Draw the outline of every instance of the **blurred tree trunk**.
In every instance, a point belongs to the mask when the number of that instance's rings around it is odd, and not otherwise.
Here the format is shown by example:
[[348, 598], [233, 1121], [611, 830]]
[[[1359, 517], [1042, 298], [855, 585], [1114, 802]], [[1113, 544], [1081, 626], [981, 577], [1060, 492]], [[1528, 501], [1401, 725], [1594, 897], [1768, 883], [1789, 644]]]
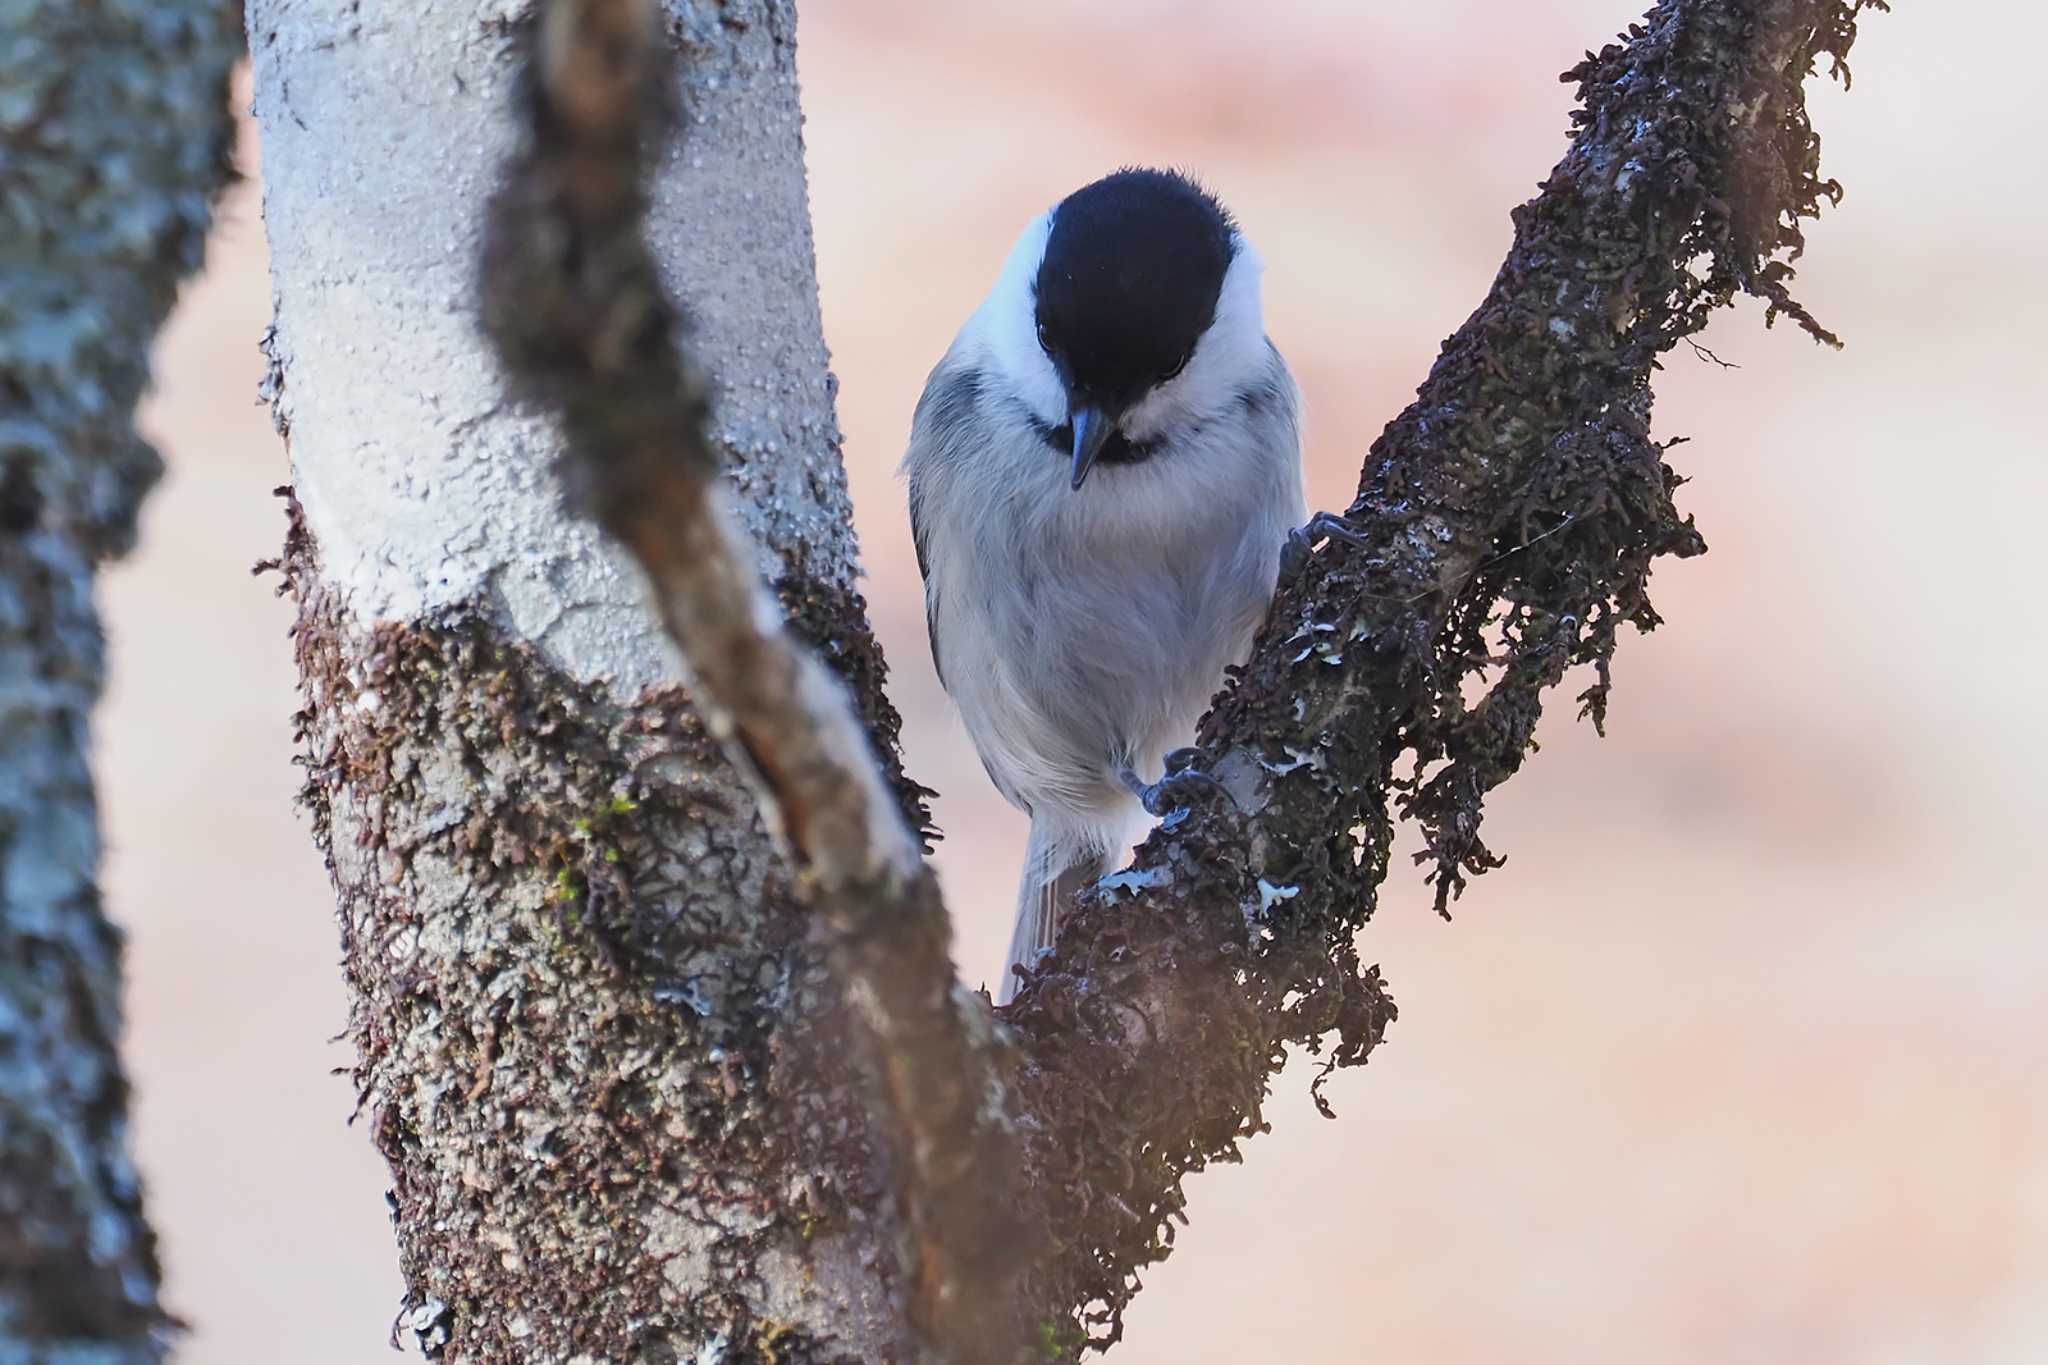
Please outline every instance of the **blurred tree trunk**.
[[[337, 889], [362, 1099], [394, 1177], [393, 1210], [408, 1298], [401, 1320], [431, 1357], [468, 1361], [902, 1360], [898, 1230], [876, 1144], [828, 1016], [791, 875], [760, 826], [747, 790], [695, 718], [631, 565], [563, 512], [551, 472], [555, 428], [509, 409], [474, 313], [481, 212], [511, 138], [519, 5], [365, 7], [345, 0], [251, 0], [248, 8], [277, 309], [271, 387], [293, 462], [293, 532], [282, 567], [297, 595], [307, 801]], [[865, 720], [895, 748], [862, 602], [817, 298], [800, 136], [790, 0], [671, 7], [673, 34], [691, 56], [679, 89], [693, 133], [660, 173], [655, 217], [704, 346], [720, 357], [717, 439], [783, 609], [871, 704]]]
[[105, 649], [93, 592], [96, 567], [132, 545], [140, 503], [160, 472], [159, 457], [133, 428], [153, 336], [172, 306], [179, 281], [199, 264], [213, 196], [231, 178], [228, 73], [241, 48], [236, 6], [211, 0], [79, 4], [77, 0], [33, 0], [8, 6], [0, 58], [0, 1362], [136, 1362], [162, 1359], [172, 1321], [159, 1305], [157, 1251], [127, 1147], [127, 1084], [119, 1058], [121, 933], [106, 919], [96, 886], [101, 838], [88, 752], [91, 716], [105, 681]]

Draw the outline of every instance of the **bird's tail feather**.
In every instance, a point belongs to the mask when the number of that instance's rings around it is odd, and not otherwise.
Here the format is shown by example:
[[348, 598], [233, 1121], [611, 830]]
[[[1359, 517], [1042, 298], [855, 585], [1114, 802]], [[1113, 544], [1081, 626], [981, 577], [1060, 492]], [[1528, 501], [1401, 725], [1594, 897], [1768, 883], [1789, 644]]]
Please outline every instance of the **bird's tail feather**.
[[997, 1004], [1007, 1004], [1014, 996], [1017, 986], [1016, 965], [1030, 966], [1040, 953], [1054, 946], [1062, 912], [1075, 893], [1102, 873], [1103, 856], [1099, 851], [1064, 848], [1034, 821], [1021, 884], [1014, 930], [997, 995]]

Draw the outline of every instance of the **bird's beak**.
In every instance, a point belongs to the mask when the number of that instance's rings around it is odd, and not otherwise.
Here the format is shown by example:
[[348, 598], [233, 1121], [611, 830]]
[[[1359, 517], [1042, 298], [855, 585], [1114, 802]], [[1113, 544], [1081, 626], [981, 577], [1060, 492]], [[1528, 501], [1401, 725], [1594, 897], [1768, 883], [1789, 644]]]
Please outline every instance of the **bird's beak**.
[[1089, 406], [1076, 406], [1071, 412], [1073, 447], [1071, 489], [1078, 490], [1086, 480], [1095, 461], [1115, 429], [1115, 422], [1102, 408]]

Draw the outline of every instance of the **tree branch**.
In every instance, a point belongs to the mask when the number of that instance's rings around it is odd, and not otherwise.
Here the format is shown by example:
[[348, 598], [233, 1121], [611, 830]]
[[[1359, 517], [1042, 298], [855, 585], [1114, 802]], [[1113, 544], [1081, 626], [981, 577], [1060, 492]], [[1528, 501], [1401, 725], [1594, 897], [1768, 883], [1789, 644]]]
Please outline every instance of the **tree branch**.
[[792, 639], [725, 507], [718, 460], [707, 437], [709, 387], [681, 349], [679, 315], [667, 299], [642, 233], [644, 155], [662, 146], [673, 122], [669, 52], [650, 0], [554, 0], [544, 8], [524, 92], [530, 139], [508, 166], [486, 230], [483, 309], [486, 326], [520, 392], [561, 414], [566, 439], [560, 472], [575, 501], [641, 563], [662, 621], [687, 661], [697, 708], [755, 790], [762, 816], [806, 879], [878, 1084], [879, 1110], [894, 1138], [900, 1211], [909, 1234], [915, 1317], [929, 1344], [949, 1361], [1009, 1360], [986, 1314], [1006, 1294], [1023, 1247], [1009, 1188], [1018, 1164], [1013, 1133], [1000, 1116], [998, 1070], [1006, 1057], [984, 1003], [956, 985], [945, 906], [844, 686]]
[[1130, 869], [1082, 893], [1054, 955], [1030, 975], [1006, 1019], [1024, 1035], [1030, 1219], [1054, 1234], [1024, 1291], [1029, 1311], [1047, 1319], [1073, 1313], [1099, 1344], [1116, 1340], [1141, 1267], [1166, 1255], [1184, 1206], [1181, 1180], [1262, 1129], [1266, 1089], [1291, 1048], [1329, 1049], [1327, 1068], [1363, 1063], [1396, 1013], [1375, 968], [1361, 968], [1352, 940], [1376, 905], [1397, 810], [1421, 824], [1441, 908], [1497, 859], [1478, 838], [1484, 796], [1519, 767], [1548, 691], [1578, 664], [1595, 670], [1581, 709], [1601, 722], [1619, 625], [1656, 626], [1646, 584], [1657, 557], [1701, 553], [1705, 544], [1671, 499], [1679, 480], [1650, 436], [1651, 378], [1660, 357], [1741, 292], [1836, 343], [1787, 292], [1802, 222], [1841, 191], [1822, 179], [1801, 88], [1823, 54], [1841, 68], [1867, 0], [1664, 0], [1624, 37], [1566, 75], [1580, 87], [1573, 143], [1536, 198], [1515, 210], [1515, 242], [1484, 303], [1447, 342], [1416, 399], [1374, 443], [1348, 516], [1372, 551], [1332, 542], [1282, 587], [1251, 659], [1202, 723], [1200, 762], [1231, 798], [1169, 816]]

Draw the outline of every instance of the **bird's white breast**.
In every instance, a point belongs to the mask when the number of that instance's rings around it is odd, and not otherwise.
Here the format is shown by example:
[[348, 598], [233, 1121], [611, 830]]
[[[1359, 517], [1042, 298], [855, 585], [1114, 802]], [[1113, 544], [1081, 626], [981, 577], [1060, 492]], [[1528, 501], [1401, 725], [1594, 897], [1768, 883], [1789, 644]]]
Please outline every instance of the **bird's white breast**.
[[1187, 742], [1226, 665], [1242, 658], [1271, 593], [1282, 541], [1304, 519], [1294, 385], [1278, 355], [1269, 349], [1250, 403], [1238, 401], [1173, 437], [1150, 460], [1097, 466], [1081, 490], [1069, 488], [1069, 461], [983, 381], [972, 414], [959, 411], [949, 431], [920, 433], [907, 464], [924, 520], [932, 629], [944, 679], [991, 774], [1010, 799], [1035, 813], [1059, 807], [1104, 820], [1132, 815], [1114, 766], [1125, 761], [1150, 780], [1165, 750]]
[[927, 383], [904, 464], [925, 573], [935, 659], [985, 765], [1004, 796], [1032, 813], [1034, 845], [1056, 873], [1078, 854], [1118, 852], [1144, 820], [1116, 769], [1156, 779], [1164, 752], [1192, 741], [1196, 723], [1229, 664], [1242, 660], [1269, 601], [1285, 536], [1305, 520], [1300, 457], [1299, 396], [1289, 370], [1262, 330], [1259, 258], [1240, 238], [1210, 322], [1186, 367], [1123, 415], [1124, 433], [1156, 447], [1149, 459], [1096, 465], [1080, 490], [1070, 488], [1071, 460], [1045, 434], [1068, 420], [1065, 386], [1037, 340], [1032, 287], [1050, 227], [1042, 217], [1022, 234], [987, 301], [969, 320]]

